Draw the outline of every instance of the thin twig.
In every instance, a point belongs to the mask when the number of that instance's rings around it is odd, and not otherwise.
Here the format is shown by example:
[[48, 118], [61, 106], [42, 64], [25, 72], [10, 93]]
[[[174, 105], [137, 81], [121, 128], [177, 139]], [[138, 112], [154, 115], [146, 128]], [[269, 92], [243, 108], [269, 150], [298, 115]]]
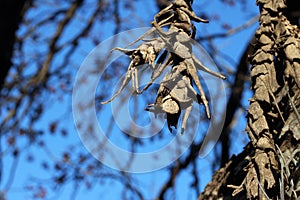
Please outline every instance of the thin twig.
[[265, 196], [268, 200], [271, 200], [268, 196], [261, 184], [259, 180], [258, 179], [257, 174], [255, 177], [259, 186], [259, 187]]
[[197, 38], [198, 41], [203, 40], [209, 40], [219, 38], [227, 37], [245, 29], [251, 26], [257, 22], [258, 22], [259, 16], [260, 15], [257, 15], [253, 17], [245, 23], [235, 28], [231, 29], [224, 33], [218, 33], [206, 36], [200, 37]]
[[290, 101], [290, 105], [292, 106], [293, 110], [294, 111], [299, 124], [300, 126], [300, 115], [294, 103], [292, 98], [289, 93], [289, 87], [286, 81], [284, 76], [283, 75], [283, 79], [285, 83], [285, 86], [284, 86], [286, 90], [288, 97]]

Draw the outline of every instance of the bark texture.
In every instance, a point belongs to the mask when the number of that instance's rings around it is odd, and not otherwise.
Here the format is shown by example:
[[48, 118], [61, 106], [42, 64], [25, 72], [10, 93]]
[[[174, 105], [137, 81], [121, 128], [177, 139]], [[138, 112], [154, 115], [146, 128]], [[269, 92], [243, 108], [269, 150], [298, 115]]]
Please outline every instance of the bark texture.
[[300, 34], [297, 26], [291, 24], [285, 15], [286, 5], [285, 1], [281, 0], [257, 0], [257, 4], [260, 9], [260, 26], [256, 33], [255, 51], [250, 57], [252, 66], [251, 71], [251, 75], [252, 87], [254, 94], [250, 101], [247, 118], [248, 121], [246, 130], [251, 141], [240, 155], [233, 157], [225, 166], [215, 173], [212, 180], [207, 186], [205, 190], [199, 197], [199, 199], [297, 199], [300, 195], [299, 177], [300, 165], [299, 159], [300, 155], [300, 147], [299, 143], [300, 133], [300, 119], [299, 115], [300, 97]]

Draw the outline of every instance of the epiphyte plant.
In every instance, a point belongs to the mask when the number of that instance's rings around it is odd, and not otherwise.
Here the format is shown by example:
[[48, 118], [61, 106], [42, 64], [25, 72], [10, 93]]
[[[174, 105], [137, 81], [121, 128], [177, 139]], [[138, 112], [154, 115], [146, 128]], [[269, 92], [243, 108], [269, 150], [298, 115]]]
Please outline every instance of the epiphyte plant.
[[[194, 38], [196, 33], [196, 29], [192, 21], [207, 23], [209, 22], [197, 16], [192, 9], [192, 0], [174, 0], [170, 5], [154, 16], [151, 29], [127, 46], [130, 46], [139, 41], [144, 42], [135, 49], [115, 48], [111, 50], [119, 50], [129, 56], [131, 60], [122, 84], [115, 94], [108, 100], [101, 103], [106, 104], [114, 100], [122, 91], [131, 80], [133, 88], [136, 94], [141, 94], [159, 77], [169, 68], [171, 68], [164, 76], [160, 84], [154, 104], [148, 104], [145, 110], [152, 112], [156, 114], [161, 113], [166, 113], [167, 117], [168, 128], [171, 132], [171, 126], [177, 128], [178, 120], [181, 114], [181, 110], [186, 110], [181, 125], [180, 132], [183, 133], [186, 128], [186, 124], [194, 101], [200, 104], [204, 104], [207, 117], [211, 118], [208, 102], [199, 78], [196, 71], [201, 70], [224, 80], [225, 76], [209, 69], [201, 63], [192, 52], [192, 46], [191, 42]], [[139, 91], [139, 87], [138, 72], [139, 66], [147, 64], [152, 71], [151, 78], [145, 86]], [[155, 32], [158, 37], [150, 39], [143, 39], [147, 36]], [[200, 94], [200, 96], [192, 86], [195, 84]]]

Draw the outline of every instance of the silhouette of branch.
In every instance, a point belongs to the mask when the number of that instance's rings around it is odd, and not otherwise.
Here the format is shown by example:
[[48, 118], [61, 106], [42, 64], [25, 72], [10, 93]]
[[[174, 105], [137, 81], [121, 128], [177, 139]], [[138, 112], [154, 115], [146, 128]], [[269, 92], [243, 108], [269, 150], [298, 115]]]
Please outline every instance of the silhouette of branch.
[[245, 23], [235, 28], [231, 29], [226, 32], [222, 33], [218, 33], [205, 36], [201, 36], [197, 37], [197, 41], [210, 40], [218, 38], [222, 38], [227, 37], [244, 30], [245, 29], [249, 27], [258, 22], [259, 17], [258, 15], [253, 17]]

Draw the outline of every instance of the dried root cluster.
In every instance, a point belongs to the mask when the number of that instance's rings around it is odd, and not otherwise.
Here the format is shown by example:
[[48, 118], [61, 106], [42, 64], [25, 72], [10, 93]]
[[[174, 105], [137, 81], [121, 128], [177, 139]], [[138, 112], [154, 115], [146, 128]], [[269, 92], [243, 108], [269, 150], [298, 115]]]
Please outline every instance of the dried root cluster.
[[[193, 101], [205, 105], [207, 117], [210, 118], [209, 106], [203, 89], [197, 74], [197, 70], [202, 70], [215, 76], [224, 79], [224, 76], [211, 70], [206, 67], [196, 58], [192, 52], [192, 40], [195, 35], [196, 29], [192, 21], [207, 23], [208, 21], [196, 16], [192, 9], [190, 0], [174, 0], [169, 6], [162, 10], [154, 17], [153, 26], [150, 30], [140, 37], [135, 41], [128, 45], [129, 46], [142, 39], [143, 43], [135, 49], [114, 48], [113, 50], [117, 50], [122, 52], [129, 56], [131, 60], [121, 87], [117, 91], [110, 100], [101, 103], [105, 104], [111, 102], [117, 97], [131, 80], [134, 91], [138, 94], [142, 93], [159, 77], [163, 74], [165, 74], [160, 84], [155, 102], [147, 106], [146, 110], [156, 114], [161, 113], [166, 113], [168, 125], [170, 132], [173, 125], [177, 129], [178, 120], [182, 110], [186, 110], [183, 119], [181, 127], [181, 134], [186, 127], [186, 123], [192, 108]], [[141, 66], [147, 64], [152, 70], [151, 78], [147, 84], [142, 88], [139, 87], [138, 72]], [[145, 40], [146, 36], [155, 32], [159, 36], [153, 39]], [[194, 88], [194, 83], [200, 93], [199, 95]], [[168, 73], [162, 73], [168, 70]]]

